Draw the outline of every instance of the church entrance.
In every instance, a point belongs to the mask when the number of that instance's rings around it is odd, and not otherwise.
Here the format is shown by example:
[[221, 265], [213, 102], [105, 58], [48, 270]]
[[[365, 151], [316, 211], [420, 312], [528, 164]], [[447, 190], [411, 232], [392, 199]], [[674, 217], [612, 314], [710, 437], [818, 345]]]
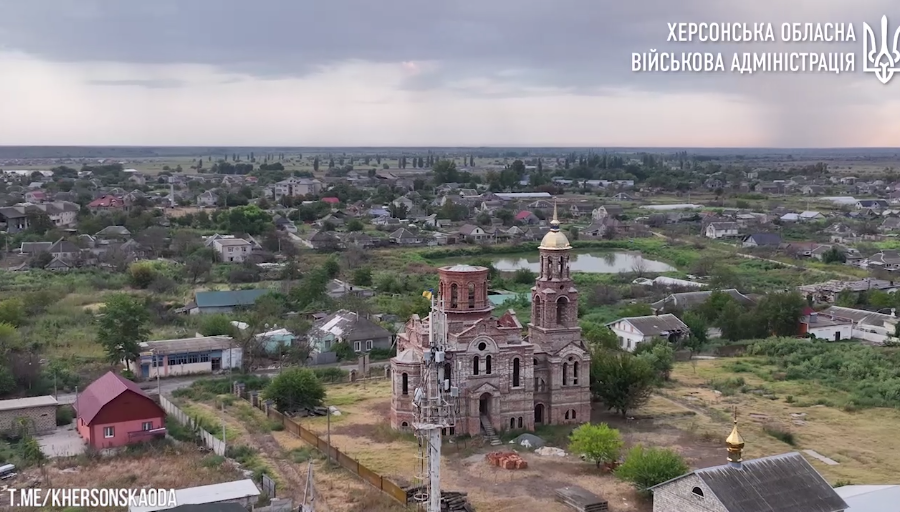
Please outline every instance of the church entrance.
[[485, 393], [480, 396], [479, 402], [479, 412], [480, 416], [490, 416], [490, 405], [491, 397], [490, 393]]
[[543, 404], [536, 404], [534, 410], [534, 421], [535, 425], [543, 424], [544, 420], [543, 415], [544, 417], [544, 408]]

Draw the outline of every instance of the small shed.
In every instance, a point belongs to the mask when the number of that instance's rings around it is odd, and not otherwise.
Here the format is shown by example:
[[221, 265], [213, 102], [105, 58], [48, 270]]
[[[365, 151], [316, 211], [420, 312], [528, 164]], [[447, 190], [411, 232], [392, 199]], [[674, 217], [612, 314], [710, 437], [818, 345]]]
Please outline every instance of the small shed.
[[[175, 500], [180, 506], [192, 505], [226, 503], [236, 503], [245, 507], [256, 503], [260, 492], [253, 480], [247, 479], [229, 482], [175, 490]], [[162, 510], [174, 510], [167, 507], [130, 507], [129, 512], [156, 512]]]
[[56, 411], [59, 403], [52, 395], [5, 400], [0, 401], [0, 433], [16, 433], [20, 427], [19, 418], [25, 418], [29, 431], [33, 434], [42, 434], [53, 432], [56, 427]]

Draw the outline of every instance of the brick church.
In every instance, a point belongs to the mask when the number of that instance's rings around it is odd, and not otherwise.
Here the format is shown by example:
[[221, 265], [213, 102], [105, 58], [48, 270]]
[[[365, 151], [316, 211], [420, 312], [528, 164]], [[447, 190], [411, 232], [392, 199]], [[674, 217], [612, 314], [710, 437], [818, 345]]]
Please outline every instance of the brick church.
[[[497, 431], [512, 429], [533, 430], [536, 425], [589, 422], [591, 409], [589, 382], [590, 357], [581, 338], [581, 331], [578, 325], [578, 292], [571, 278], [569, 262], [572, 246], [562, 232], [555, 209], [551, 229], [539, 244], [541, 271], [532, 290], [531, 322], [526, 330], [511, 309], [496, 317], [488, 297], [488, 268], [461, 264], [439, 268], [438, 308], [446, 317], [446, 353], [443, 365], [443, 379], [459, 390], [457, 419], [453, 434], [478, 435], [485, 424]], [[414, 422], [413, 394], [421, 382], [423, 352], [428, 349], [430, 333], [429, 319], [414, 315], [407, 323], [405, 332], [398, 336], [398, 353], [391, 361], [392, 390], [391, 423], [394, 429], [409, 428]]]

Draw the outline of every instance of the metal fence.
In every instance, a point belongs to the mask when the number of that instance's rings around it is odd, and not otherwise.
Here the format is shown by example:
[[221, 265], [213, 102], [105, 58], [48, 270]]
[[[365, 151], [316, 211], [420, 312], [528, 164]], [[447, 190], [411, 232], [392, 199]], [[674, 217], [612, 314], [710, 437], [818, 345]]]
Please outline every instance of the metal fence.
[[303, 427], [299, 423], [277, 411], [272, 404], [268, 403], [252, 393], [243, 391], [237, 382], [234, 391], [235, 395], [247, 401], [265, 413], [268, 418], [283, 425], [286, 431], [307, 443], [367, 483], [386, 494], [403, 505], [407, 505], [407, 492], [389, 479], [366, 467], [357, 460], [328, 444], [327, 440], [319, 436], [314, 432]]
[[201, 427], [196, 419], [187, 414], [163, 396], [159, 396], [160, 404], [166, 412], [168, 416], [173, 418], [181, 424], [199, 432], [199, 436], [203, 443], [217, 455], [224, 456], [226, 449], [226, 443], [212, 435]]

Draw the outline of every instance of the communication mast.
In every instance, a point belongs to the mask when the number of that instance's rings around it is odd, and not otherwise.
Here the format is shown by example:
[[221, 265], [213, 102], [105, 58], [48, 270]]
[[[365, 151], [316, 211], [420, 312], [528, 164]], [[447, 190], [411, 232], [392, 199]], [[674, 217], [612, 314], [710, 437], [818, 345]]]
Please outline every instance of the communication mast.
[[[423, 353], [420, 383], [414, 394], [413, 403], [415, 414], [413, 425], [418, 440], [419, 450], [419, 472], [416, 484], [420, 490], [413, 497], [419, 504], [419, 508], [428, 512], [441, 512], [441, 492], [440, 481], [442, 433], [454, 427], [458, 409], [459, 387], [451, 387], [449, 376], [444, 373], [446, 363], [447, 335], [447, 319], [442, 307], [438, 308], [433, 293], [431, 299], [431, 311], [429, 315], [429, 346]], [[439, 304], [443, 307], [443, 297]]]

